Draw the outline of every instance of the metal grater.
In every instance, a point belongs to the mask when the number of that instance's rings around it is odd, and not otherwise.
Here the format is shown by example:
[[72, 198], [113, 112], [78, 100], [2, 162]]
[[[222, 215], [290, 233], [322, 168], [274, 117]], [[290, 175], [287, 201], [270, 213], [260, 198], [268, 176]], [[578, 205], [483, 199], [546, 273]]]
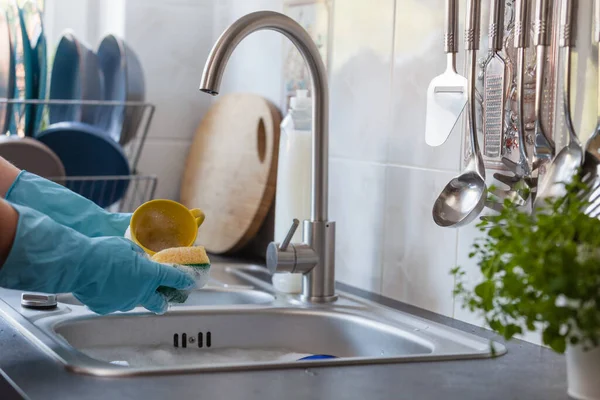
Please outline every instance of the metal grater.
[[505, 78], [506, 64], [504, 60], [498, 53], [503, 47], [504, 17], [504, 0], [491, 0], [490, 11], [489, 42], [489, 48], [490, 54], [486, 62], [484, 69], [483, 124], [483, 136], [484, 140], [483, 149], [484, 156], [492, 158], [496, 158], [502, 156], [503, 143], [505, 96]]
[[504, 77], [505, 63], [498, 57], [494, 56], [489, 62], [485, 71], [484, 90], [484, 110], [483, 114], [484, 150], [485, 157], [500, 157], [502, 148], [504, 124]]

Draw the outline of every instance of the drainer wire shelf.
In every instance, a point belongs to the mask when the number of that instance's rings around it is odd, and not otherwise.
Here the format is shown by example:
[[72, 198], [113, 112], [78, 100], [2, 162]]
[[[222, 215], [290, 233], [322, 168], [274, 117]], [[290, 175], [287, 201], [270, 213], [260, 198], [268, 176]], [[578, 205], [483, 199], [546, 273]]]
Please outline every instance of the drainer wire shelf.
[[136, 171], [146, 138], [155, 113], [156, 105], [146, 102], [130, 101], [64, 100], [25, 100], [0, 98], [0, 132], [9, 136], [28, 137], [35, 137], [54, 123], [61, 122], [83, 122], [107, 131], [107, 135], [115, 139], [123, 150], [129, 162], [132, 171]]
[[92, 199], [101, 206], [112, 212], [122, 212], [126, 213], [135, 211], [135, 209], [144, 203], [154, 198], [158, 179], [155, 175], [130, 175], [128, 176], [92, 176], [70, 177], [51, 177], [49, 179], [89, 199]]
[[[131, 174], [127, 175], [110, 175], [56, 176], [48, 178], [93, 201], [100, 206], [114, 212], [132, 212], [140, 205], [154, 198], [158, 178], [153, 175], [141, 175], [137, 173], [137, 168], [156, 108], [152, 103], [133, 101], [124, 102], [116, 101], [74, 100], [28, 100], [0, 98], [0, 130], [4, 135], [21, 138], [28, 137], [35, 139], [40, 133], [59, 122], [84, 122], [106, 132], [106, 136], [117, 142], [127, 160]], [[66, 117], [62, 121], [60, 116]]]

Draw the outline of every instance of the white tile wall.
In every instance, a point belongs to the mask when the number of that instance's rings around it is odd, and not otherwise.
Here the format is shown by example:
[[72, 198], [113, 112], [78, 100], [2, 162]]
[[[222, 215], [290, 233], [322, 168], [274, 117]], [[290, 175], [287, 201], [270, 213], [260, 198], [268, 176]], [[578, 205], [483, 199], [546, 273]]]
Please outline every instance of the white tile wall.
[[437, 196], [438, 188], [444, 186], [454, 173], [432, 171], [424, 169], [389, 166], [387, 170], [386, 188], [385, 225], [383, 236], [384, 256], [383, 262], [384, 267], [382, 293], [386, 296], [398, 299], [405, 302], [450, 316], [453, 310], [452, 292], [453, 282], [448, 273], [455, 263], [457, 243], [457, 230], [437, 227], [431, 217], [431, 207]]
[[49, 50], [53, 50], [58, 43], [63, 32], [67, 29], [74, 31], [78, 38], [85, 43], [92, 46], [96, 45], [97, 38], [95, 33], [98, 22], [94, 15], [90, 15], [91, 9], [96, 8], [89, 2], [92, 0], [56, 0], [52, 3], [46, 5], [44, 21], [44, 28], [48, 43]]
[[332, 159], [330, 163], [330, 220], [336, 221], [336, 275], [338, 279], [348, 284], [370, 291], [379, 292], [381, 287], [383, 271], [382, 251], [385, 208], [385, 195], [384, 191], [386, 167], [382, 164], [336, 159]]
[[333, 21], [333, 40], [332, 67], [330, 73], [330, 136], [331, 156], [366, 161], [385, 162], [391, 122], [389, 116], [391, 104], [391, 70], [394, 24], [394, 0], [372, 0], [343, 2], [338, 1], [335, 5]]
[[[458, 263], [468, 269], [470, 280], [477, 277], [476, 265], [466, 257], [476, 233], [475, 228], [441, 229], [431, 219], [431, 205], [444, 186], [460, 169], [461, 132], [460, 125], [442, 147], [430, 148], [424, 143], [425, 95], [428, 82], [445, 69], [442, 35], [444, 0], [335, 0], [330, 74], [330, 215], [337, 225], [337, 278], [341, 281], [447, 315], [477, 323], [482, 321], [454, 304], [451, 293], [454, 283], [448, 271]], [[214, 41], [229, 24], [244, 14], [261, 9], [283, 11], [283, 0], [126, 0], [125, 35], [145, 65], [149, 99], [157, 104], [157, 114], [140, 165], [141, 171], [159, 175], [158, 196], [177, 199], [185, 155], [196, 126], [211, 103], [197, 88], [204, 61]], [[282, 37], [274, 32], [252, 34], [235, 50], [224, 76], [221, 92], [253, 92], [267, 97], [277, 105], [281, 104]]]
[[[278, 106], [281, 101], [282, 75], [282, 61], [283, 37], [280, 33], [271, 31], [261, 31], [252, 34], [239, 44], [233, 53], [229, 61], [222, 80], [221, 93], [236, 92], [248, 92], [262, 95]], [[232, 0], [213, 1], [215, 8], [213, 31], [213, 42], [232, 23], [239, 18], [249, 13], [261, 10], [268, 10], [281, 12], [283, 8], [283, 0], [252, 0], [248, 1]]]
[[436, 148], [426, 145], [424, 137], [425, 123], [426, 91], [430, 81], [445, 70], [446, 57], [443, 51], [444, 1], [438, 0], [423, 1], [419, 0], [402, 0], [397, 2], [395, 26], [395, 36], [393, 82], [393, 124], [390, 133], [390, 142], [388, 161], [393, 164], [454, 171], [459, 170], [462, 124], [459, 122], [445, 144]]
[[158, 179], [157, 189], [154, 198], [178, 199], [179, 197], [181, 180], [184, 169], [185, 159], [189, 150], [189, 141], [184, 139], [158, 139], [149, 139], [146, 144], [138, 165], [138, 169], [146, 174], [156, 175]]
[[168, 139], [174, 138], [191, 140], [198, 124], [211, 103], [211, 97], [200, 92], [198, 88], [205, 60], [213, 42], [212, 18], [214, 1], [210, 0], [166, 1], [161, 0], [126, 0], [126, 20], [125, 39], [137, 54], [144, 68], [147, 85], [147, 100], [155, 104], [157, 109], [149, 134], [149, 139], [160, 138]]
[[188, 150], [198, 125], [213, 101], [211, 97], [198, 90], [204, 63], [213, 43], [213, 19], [215, 2], [211, 0], [126, 0], [125, 39], [138, 55], [144, 68], [146, 80], [147, 101], [156, 105], [156, 110], [138, 168], [141, 174], [155, 174], [159, 177], [156, 198], [179, 199], [181, 178]]

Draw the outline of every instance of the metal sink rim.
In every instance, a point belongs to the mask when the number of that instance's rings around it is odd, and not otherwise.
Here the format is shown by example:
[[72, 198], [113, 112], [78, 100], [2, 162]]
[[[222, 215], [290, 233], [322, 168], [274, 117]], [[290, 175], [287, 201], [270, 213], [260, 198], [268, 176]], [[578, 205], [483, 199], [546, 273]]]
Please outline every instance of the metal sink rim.
[[[275, 361], [271, 362], [250, 363], [220, 364], [209, 367], [193, 365], [187, 365], [175, 367], [146, 367], [142, 368], [124, 367], [92, 359], [76, 349], [54, 331], [53, 325], [84, 319], [134, 317], [140, 315], [153, 315], [141, 309], [105, 316], [98, 316], [83, 306], [73, 306], [61, 304], [57, 310], [44, 313], [38, 318], [27, 317], [0, 296], [0, 314], [48, 355], [59, 362], [68, 370], [75, 373], [105, 377], [127, 377], [145, 375], [170, 375], [177, 374], [279, 369], [375, 364], [382, 364], [427, 361], [478, 359], [497, 357], [506, 353], [506, 347], [500, 343], [402, 311], [338, 290], [340, 298], [336, 303], [325, 305], [307, 304], [300, 301], [297, 297], [278, 293], [268, 284], [258, 285], [250, 280], [261, 291], [275, 295], [275, 301], [270, 304], [252, 304], [217, 306], [194, 306], [173, 308], [167, 313], [172, 315], [194, 313], [277, 312], [283, 310], [295, 312], [313, 312], [354, 317], [381, 324], [387, 328], [402, 330], [409, 334], [411, 329], [417, 331], [424, 329], [414, 336], [424, 340], [432, 340], [436, 348], [430, 353], [395, 356], [346, 357], [333, 359], [286, 362]], [[494, 352], [490, 351], [493, 344]]]
[[[426, 353], [406, 356], [350, 357], [322, 360], [310, 360], [291, 362], [272, 362], [221, 364], [210, 367], [199, 367], [194, 365], [174, 367], [148, 367], [142, 368], [122, 367], [93, 359], [73, 347], [58, 334], [51, 336], [39, 327], [30, 322], [14, 310], [15, 315], [8, 311], [0, 304], [0, 312], [14, 321], [14, 325], [23, 333], [50, 356], [63, 364], [64, 368], [72, 372], [87, 375], [103, 377], [127, 377], [153, 375], [166, 375], [196, 373], [211, 373], [256, 370], [326, 367], [374, 364], [405, 363], [409, 362], [478, 359], [485, 359], [493, 356], [491, 351], [475, 351], [468, 353], [446, 353], [438, 354]], [[499, 343], [493, 342], [495, 349], [495, 356], [500, 356], [506, 353], [506, 347]], [[209, 311], [217, 313], [224, 311], [218, 309], [210, 310], [206, 309], [199, 312], [205, 312]], [[147, 313], [132, 312], [129, 316], [142, 315], [150, 315]], [[99, 316], [90, 315], [76, 318], [104, 318]], [[188, 313], [194, 310], [182, 310], [174, 312]], [[253, 308], [271, 309], [267, 306], [257, 306]], [[465, 332], [459, 331], [466, 336], [474, 336]], [[125, 316], [124, 314], [106, 317], [114, 317]]]
[[[260, 298], [262, 301], [250, 302], [245, 302], [221, 304], [193, 305], [183, 304], [172, 304], [173, 309], [199, 307], [205, 308], [206, 307], [220, 307], [224, 306], [228, 307], [235, 306], [260, 305], [267, 305], [272, 303], [275, 299], [274, 295], [265, 291], [259, 290], [221, 287], [206, 287], [201, 289], [194, 289], [190, 295], [191, 296], [195, 293], [213, 293], [241, 295], [251, 297]], [[62, 304], [79, 307], [85, 307], [70, 293], [61, 293], [57, 295], [57, 301]], [[113, 314], [116, 315], [124, 315], [122, 314]]]

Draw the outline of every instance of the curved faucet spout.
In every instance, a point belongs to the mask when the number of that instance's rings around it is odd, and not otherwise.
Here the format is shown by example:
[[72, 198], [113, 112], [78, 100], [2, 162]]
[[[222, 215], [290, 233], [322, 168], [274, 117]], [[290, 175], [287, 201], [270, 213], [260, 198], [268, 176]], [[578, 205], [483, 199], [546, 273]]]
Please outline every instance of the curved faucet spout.
[[336, 300], [335, 287], [335, 223], [327, 220], [328, 216], [328, 89], [326, 70], [317, 47], [307, 32], [294, 20], [282, 14], [268, 11], [262, 11], [249, 14], [237, 20], [221, 35], [211, 51], [203, 72], [200, 90], [213, 95], [218, 95], [223, 72], [230, 56], [237, 45], [248, 35], [259, 30], [274, 30], [280, 32], [293, 42], [302, 55], [309, 68], [312, 82], [313, 114], [311, 216], [311, 221], [304, 221], [303, 230], [303, 243], [290, 243], [290, 239], [299, 223], [295, 220], [291, 230], [283, 244], [272, 242], [267, 249], [267, 266], [272, 273], [282, 270], [303, 273], [302, 299], [311, 302], [331, 302]]
[[299, 50], [308, 66], [312, 82], [313, 112], [313, 128], [311, 218], [312, 222], [327, 221], [328, 215], [328, 103], [329, 99], [326, 69], [320, 56], [318, 48], [307, 32], [294, 20], [282, 14], [269, 11], [261, 11], [252, 13], [240, 18], [224, 31], [213, 47], [206, 63], [202, 76], [200, 87], [201, 91], [214, 95], [218, 94], [223, 73], [230, 56], [238, 44], [248, 35], [258, 30], [273, 30], [281, 33], [287, 37]]

